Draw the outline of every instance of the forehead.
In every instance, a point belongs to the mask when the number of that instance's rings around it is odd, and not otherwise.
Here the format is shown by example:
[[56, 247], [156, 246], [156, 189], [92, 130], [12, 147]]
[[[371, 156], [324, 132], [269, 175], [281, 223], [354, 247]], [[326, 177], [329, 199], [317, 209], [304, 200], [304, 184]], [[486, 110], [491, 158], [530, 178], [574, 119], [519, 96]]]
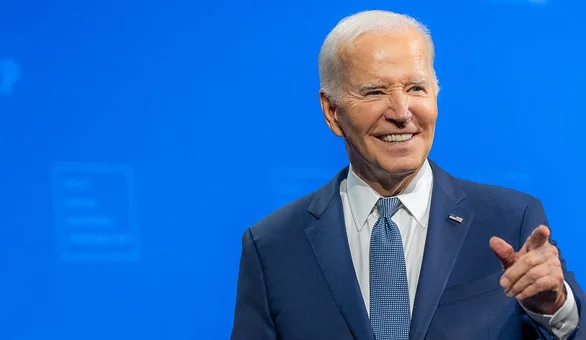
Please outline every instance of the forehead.
[[353, 42], [342, 49], [340, 55], [344, 71], [351, 82], [376, 79], [383, 81], [396, 81], [404, 78], [423, 77], [430, 77], [432, 72], [431, 60], [425, 38], [416, 29], [390, 33], [386, 32], [371, 32], [361, 35]]

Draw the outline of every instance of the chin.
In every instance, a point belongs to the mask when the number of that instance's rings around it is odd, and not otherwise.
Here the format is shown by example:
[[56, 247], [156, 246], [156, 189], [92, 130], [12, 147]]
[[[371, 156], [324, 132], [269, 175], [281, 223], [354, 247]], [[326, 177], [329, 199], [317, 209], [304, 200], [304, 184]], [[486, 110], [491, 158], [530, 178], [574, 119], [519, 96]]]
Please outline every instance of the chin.
[[415, 173], [422, 165], [426, 158], [416, 157], [401, 157], [391, 160], [385, 161], [380, 163], [380, 167], [387, 172], [396, 175], [407, 175]]

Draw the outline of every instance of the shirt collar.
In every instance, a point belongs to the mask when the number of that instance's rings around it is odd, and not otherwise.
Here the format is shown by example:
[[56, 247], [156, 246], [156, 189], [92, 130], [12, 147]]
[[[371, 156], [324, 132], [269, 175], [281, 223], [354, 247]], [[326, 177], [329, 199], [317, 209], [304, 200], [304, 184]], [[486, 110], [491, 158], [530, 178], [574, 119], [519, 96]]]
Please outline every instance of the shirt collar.
[[[421, 227], [427, 228], [428, 222], [426, 213], [430, 203], [433, 180], [433, 175], [432, 170], [427, 159], [426, 159], [422, 167], [414, 178], [409, 184], [397, 197], [408, 211], [416, 220]], [[347, 178], [347, 191], [349, 204], [356, 228], [359, 230], [365, 225], [368, 217], [372, 212], [378, 200], [381, 196], [365, 182], [354, 173], [351, 164]]]

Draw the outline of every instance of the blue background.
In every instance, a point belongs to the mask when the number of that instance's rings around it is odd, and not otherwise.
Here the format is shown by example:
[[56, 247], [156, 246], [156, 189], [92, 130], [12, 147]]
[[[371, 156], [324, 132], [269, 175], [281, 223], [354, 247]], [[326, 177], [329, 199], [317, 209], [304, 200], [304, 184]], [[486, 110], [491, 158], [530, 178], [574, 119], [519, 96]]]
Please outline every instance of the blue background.
[[[317, 52], [325, 35], [342, 17], [364, 9], [387, 9], [411, 14], [430, 26], [436, 45], [436, 66], [442, 89], [439, 98], [440, 114], [431, 157], [452, 174], [474, 180], [508, 186], [534, 194], [543, 201], [556, 237], [571, 268], [585, 285], [583, 206], [586, 178], [582, 176], [584, 111], [582, 105], [586, 75], [584, 42], [586, 6], [577, 0], [368, 1], [190, 1], [186, 0], [138, 1], [3, 0], [0, 4], [0, 157], [0, 340], [228, 339], [233, 316], [241, 236], [245, 229], [272, 210], [324, 184], [347, 163], [343, 142], [328, 131], [318, 104]], [[241, 202], [232, 209], [227, 202], [235, 199]]]

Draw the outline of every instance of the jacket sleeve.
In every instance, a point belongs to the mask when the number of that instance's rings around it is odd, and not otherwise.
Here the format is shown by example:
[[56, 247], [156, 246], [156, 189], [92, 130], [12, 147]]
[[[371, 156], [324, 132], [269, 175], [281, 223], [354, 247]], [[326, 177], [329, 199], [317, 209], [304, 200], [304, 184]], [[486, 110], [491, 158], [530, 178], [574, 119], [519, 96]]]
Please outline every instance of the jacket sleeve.
[[[578, 310], [579, 318], [579, 322], [577, 327], [568, 339], [586, 339], [586, 317], [583, 312], [586, 299], [584, 292], [576, 280], [573, 273], [568, 271], [566, 261], [563, 259], [561, 250], [558, 247], [560, 259], [566, 283], [570, 286], [574, 296]], [[522, 245], [534, 229], [543, 224], [551, 228], [549, 224], [542, 204], [539, 200], [535, 199], [527, 208], [523, 222], [521, 244]], [[539, 325], [533, 320], [524, 314], [524, 320], [533, 326], [542, 339], [555, 339], [556, 337]], [[557, 247], [557, 243], [550, 237], [550, 243]]]
[[244, 234], [242, 238], [242, 249], [237, 287], [237, 292], [234, 321], [230, 340], [276, 340], [277, 338], [272, 318], [269, 309], [264, 276], [261, 260], [251, 232], [249, 228]]

